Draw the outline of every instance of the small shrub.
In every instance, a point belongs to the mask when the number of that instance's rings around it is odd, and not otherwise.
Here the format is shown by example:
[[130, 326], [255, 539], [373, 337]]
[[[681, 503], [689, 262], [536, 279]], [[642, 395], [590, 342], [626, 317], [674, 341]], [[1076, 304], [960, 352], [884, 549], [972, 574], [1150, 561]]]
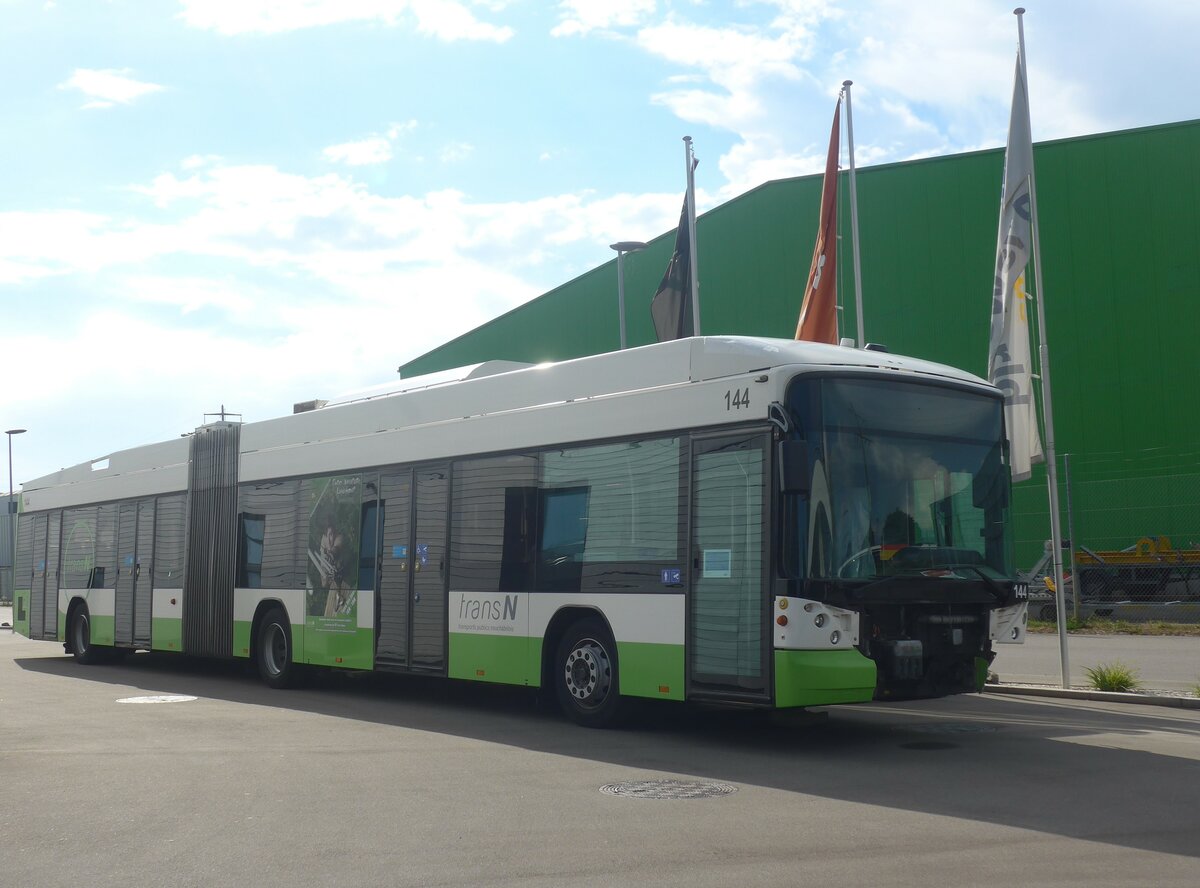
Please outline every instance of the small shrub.
[[1137, 690], [1140, 686], [1137, 670], [1119, 661], [1108, 664], [1101, 664], [1095, 667], [1089, 667], [1085, 668], [1089, 683], [1093, 689], [1101, 691], [1122, 692], [1129, 692]]

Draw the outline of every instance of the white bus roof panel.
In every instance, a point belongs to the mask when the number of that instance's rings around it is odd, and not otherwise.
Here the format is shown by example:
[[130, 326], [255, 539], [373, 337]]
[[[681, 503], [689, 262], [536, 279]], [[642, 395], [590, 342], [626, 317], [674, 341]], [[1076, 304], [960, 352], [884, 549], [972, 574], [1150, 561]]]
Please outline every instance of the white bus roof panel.
[[[256, 467], [245, 474], [247, 480], [261, 478], [272, 454], [319, 442], [335, 442], [477, 417], [625, 393], [656, 390], [770, 370], [780, 367], [882, 369], [987, 387], [987, 381], [952, 367], [878, 351], [788, 340], [730, 336], [685, 339], [543, 365], [527, 365], [499, 361], [386, 384], [363, 394], [309, 411], [241, 425], [240, 453]], [[37, 509], [186, 490], [190, 442], [182, 438], [110, 454], [106, 468], [94, 468], [99, 460], [66, 469], [24, 484], [25, 509]]]

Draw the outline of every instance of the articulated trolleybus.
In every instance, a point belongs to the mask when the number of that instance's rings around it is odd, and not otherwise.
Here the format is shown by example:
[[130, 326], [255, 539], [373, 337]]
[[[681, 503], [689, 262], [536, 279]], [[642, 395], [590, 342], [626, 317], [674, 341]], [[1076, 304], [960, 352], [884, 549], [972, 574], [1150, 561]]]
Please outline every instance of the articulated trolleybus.
[[1001, 394], [985, 381], [952, 368], [871, 350], [746, 337], [702, 337], [540, 366], [495, 362], [446, 375], [401, 381], [385, 392], [257, 423], [212, 422], [184, 438], [119, 452], [24, 485], [15, 602], [18, 629], [32, 638], [60, 641], [83, 664], [106, 661], [135, 649], [251, 659], [271, 686], [291, 686], [311, 669], [384, 670], [541, 687], [581, 724], [610, 724], [631, 697], [786, 708], [942, 695], [980, 690], [997, 644], [1025, 640], [1026, 592], [1014, 579]]

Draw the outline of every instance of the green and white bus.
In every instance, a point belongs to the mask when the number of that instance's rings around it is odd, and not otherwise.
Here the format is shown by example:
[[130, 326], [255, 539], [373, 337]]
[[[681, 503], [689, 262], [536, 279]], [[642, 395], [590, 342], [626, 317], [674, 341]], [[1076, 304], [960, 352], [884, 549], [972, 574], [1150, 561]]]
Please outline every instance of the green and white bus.
[[61, 641], [81, 664], [103, 662], [135, 649], [252, 659], [269, 685], [287, 688], [312, 669], [385, 670], [543, 688], [580, 724], [607, 725], [631, 697], [785, 708], [952, 694], [980, 689], [998, 644], [1024, 641], [1027, 591], [1014, 578], [1001, 393], [983, 380], [953, 368], [867, 349], [743, 337], [698, 337], [546, 365], [501, 362], [405, 381], [356, 400], [298, 405], [294, 415], [255, 423], [212, 422], [183, 438], [111, 454], [24, 484], [16, 569], [15, 624], [29, 638]]

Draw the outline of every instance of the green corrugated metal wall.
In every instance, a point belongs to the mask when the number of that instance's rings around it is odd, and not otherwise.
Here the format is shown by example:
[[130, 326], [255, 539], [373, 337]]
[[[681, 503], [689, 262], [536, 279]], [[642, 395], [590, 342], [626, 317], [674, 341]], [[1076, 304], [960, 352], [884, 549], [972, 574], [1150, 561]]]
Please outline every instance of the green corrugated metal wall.
[[[1035, 157], [1058, 453], [1071, 453], [1076, 538], [1091, 548], [1123, 548], [1144, 535], [1170, 535], [1178, 547], [1200, 542], [1200, 364], [1194, 340], [1200, 328], [1200, 120], [1036, 145]], [[862, 169], [858, 181], [866, 337], [897, 352], [951, 364], [979, 374], [985, 369], [1003, 151], [996, 150]], [[701, 216], [697, 228], [703, 332], [791, 337], [817, 226], [820, 175], [768, 183]], [[562, 360], [618, 347], [615, 259], [400, 368], [406, 377], [495, 358], [528, 361]], [[631, 346], [654, 341], [648, 306], [673, 247], [673, 230], [625, 260], [628, 338]], [[1048, 531], [1044, 474], [1038, 473], [1015, 492], [1020, 564], [1033, 562]], [[847, 189], [843, 178], [839, 274], [844, 285], [843, 335], [854, 335], [855, 325]]]

